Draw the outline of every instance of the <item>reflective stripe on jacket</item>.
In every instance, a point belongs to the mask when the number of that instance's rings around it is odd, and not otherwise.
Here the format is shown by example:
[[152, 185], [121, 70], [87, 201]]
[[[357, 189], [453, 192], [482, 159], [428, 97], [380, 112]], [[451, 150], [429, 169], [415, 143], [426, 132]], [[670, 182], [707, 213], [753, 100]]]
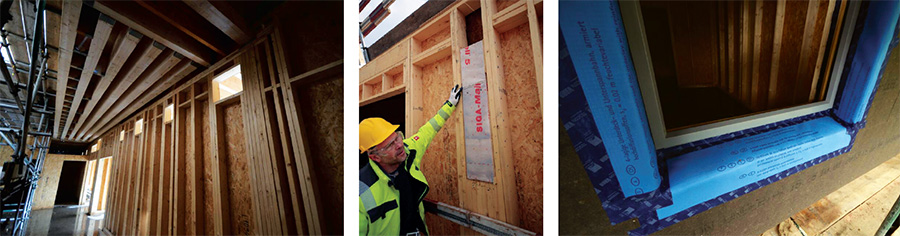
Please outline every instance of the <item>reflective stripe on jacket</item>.
[[[422, 158], [429, 144], [455, 109], [449, 102], [445, 102], [436, 115], [420, 128], [416, 134], [403, 140], [406, 152], [408, 156], [400, 168], [400, 175], [393, 179], [386, 175], [377, 163], [369, 159], [367, 164], [360, 168], [359, 193], [359, 221], [360, 235], [397, 235], [401, 234], [401, 228], [408, 229], [412, 227], [419, 228], [423, 233], [427, 233], [427, 228], [424, 223], [424, 208], [422, 202], [429, 189], [428, 182], [420, 169]], [[404, 212], [414, 212], [418, 217], [411, 217], [406, 220], [401, 219], [401, 209], [409, 209]], [[408, 192], [401, 193], [398, 188], [409, 189]], [[409, 199], [405, 202], [400, 200]]]

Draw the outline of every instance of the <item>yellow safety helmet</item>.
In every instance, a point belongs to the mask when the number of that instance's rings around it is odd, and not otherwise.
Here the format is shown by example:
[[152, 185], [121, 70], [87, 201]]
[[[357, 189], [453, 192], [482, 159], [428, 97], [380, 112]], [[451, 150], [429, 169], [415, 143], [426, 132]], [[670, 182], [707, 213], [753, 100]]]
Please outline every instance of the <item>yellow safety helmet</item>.
[[377, 117], [375, 118], [367, 118], [360, 122], [359, 127], [360, 132], [359, 136], [360, 152], [361, 154], [384, 141], [400, 126], [398, 125], [394, 125], [383, 119]]

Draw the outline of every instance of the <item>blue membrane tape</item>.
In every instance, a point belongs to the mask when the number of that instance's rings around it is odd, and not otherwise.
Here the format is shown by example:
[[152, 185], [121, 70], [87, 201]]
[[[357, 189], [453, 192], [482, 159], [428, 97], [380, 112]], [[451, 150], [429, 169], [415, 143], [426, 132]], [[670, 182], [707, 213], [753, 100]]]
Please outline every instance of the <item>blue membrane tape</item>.
[[845, 128], [830, 117], [821, 117], [806, 122], [737, 139], [667, 160], [669, 177], [674, 204], [657, 210], [658, 217], [664, 218], [718, 196], [755, 182], [846, 146], [850, 144], [851, 137]]
[[874, 1], [870, 3], [864, 18], [861, 13], [859, 21], [866, 20], [859, 31], [859, 37], [855, 43], [855, 50], [850, 51], [853, 60], [845, 70], [845, 79], [842, 86], [843, 91], [838, 101], [838, 105], [835, 111], [836, 116], [846, 123], [855, 124], [863, 121], [878, 81], [883, 69], [892, 40], [895, 36], [900, 15], [900, 1]]
[[[864, 69], [864, 62], [869, 60], [869, 70], [858, 70], [853, 75], [845, 68], [834, 109], [793, 118], [656, 151], [656, 157], [668, 160], [661, 163], [660, 173], [663, 178], [658, 188], [643, 194], [625, 196], [622, 178], [612, 163], [618, 158], [605, 146], [614, 144], [598, 128], [613, 124], [597, 120], [600, 111], [589, 103], [591, 96], [597, 96], [597, 88], [581, 84], [591, 81], [580, 77], [578, 63], [591, 69], [594, 61], [575, 56], [575, 52], [587, 53], [580, 27], [574, 19], [581, 19], [582, 25], [605, 24], [615, 29], [596, 27], [607, 31], [600, 36], [615, 35], [621, 45], [625, 45], [618, 7], [615, 2], [585, 3], [562, 2], [560, 54], [560, 118], [571, 139], [597, 195], [612, 224], [635, 218], [640, 221], [640, 227], [628, 233], [632, 235], [645, 235], [653, 233], [719, 205], [849, 151], [854, 143], [857, 132], [862, 128], [876, 88], [886, 65], [886, 56], [856, 48], [858, 44], [872, 44], [889, 45], [884, 53], [900, 43], [900, 39], [889, 40], [900, 30], [898, 2], [864, 2], [846, 66], [858, 64]], [[605, 51], [615, 55], [606, 57], [622, 61], [626, 68], [612, 67], [616, 71], [623, 71], [631, 81], [635, 81], [626, 47], [617, 52]], [[739, 145], [751, 150], [758, 150], [752, 156], [728, 157]], [[760, 146], [774, 138], [791, 139], [790, 144], [772, 143], [764, 148], [751, 149]], [[568, 50], [565, 43], [582, 41], [582, 48]], [[589, 69], [586, 74], [593, 80], [601, 80]], [[894, 27], [878, 31], [863, 29], [871, 27], [885, 27]], [[725, 183], [728, 187], [718, 189], [715, 185]], [[709, 152], [726, 154], [715, 158]], [[764, 150], [781, 150], [774, 153], [760, 152]], [[717, 173], [723, 163], [727, 170]], [[635, 106], [643, 110], [639, 100]], [[709, 158], [710, 163], [701, 162], [705, 158]], [[691, 166], [692, 161], [698, 163], [696, 167]], [[849, 84], [846, 80], [859, 80]], [[872, 71], [878, 71], [873, 78]], [[728, 167], [734, 161], [734, 167]]]
[[627, 197], [623, 194], [617, 177], [614, 171], [602, 139], [599, 133], [590, 108], [587, 104], [584, 93], [577, 76], [565, 44], [565, 40], [560, 40], [559, 58], [559, 93], [560, 99], [559, 108], [561, 121], [571, 140], [574, 148], [579, 156], [594, 190], [600, 200], [605, 211], [612, 224], [620, 223], [635, 218], [641, 218], [645, 215], [653, 215], [657, 209], [672, 204], [671, 195], [668, 191], [667, 183], [663, 181], [660, 187], [653, 191], [638, 195]]
[[570, 58], [577, 63], [573, 64], [599, 132], [622, 191], [626, 197], [642, 194], [657, 189], [661, 182], [655, 152], [638, 85], [630, 58], [617, 3], [610, 1], [562, 1], [560, 5], [560, 11], [566, 14], [560, 14], [560, 28], [568, 46]]

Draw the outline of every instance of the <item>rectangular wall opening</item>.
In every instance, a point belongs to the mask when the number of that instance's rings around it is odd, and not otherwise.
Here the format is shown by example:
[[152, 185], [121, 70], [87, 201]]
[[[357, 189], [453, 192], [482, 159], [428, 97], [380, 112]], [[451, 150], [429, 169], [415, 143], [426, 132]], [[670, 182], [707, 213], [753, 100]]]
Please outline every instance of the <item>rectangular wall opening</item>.
[[[59, 174], [59, 180], [54, 205], [78, 205], [84, 179], [86, 166], [86, 162], [82, 161], [64, 161], [61, 171]], [[52, 175], [52, 173], [44, 173], [47, 175]]]
[[834, 42], [830, 39], [839, 32], [840, 24], [833, 24], [841, 7], [832, 2], [803, 2], [799, 1], [765, 2], [654, 2], [642, 1], [640, 5], [657, 87], [663, 111], [666, 129], [670, 131], [755, 113], [807, 104], [824, 100], [828, 72], [822, 73], [824, 69], [830, 66]]
[[217, 76], [213, 80], [213, 95], [214, 101], [218, 101], [231, 96], [240, 92], [243, 90], [242, 83], [241, 67], [242, 66], [238, 65]]

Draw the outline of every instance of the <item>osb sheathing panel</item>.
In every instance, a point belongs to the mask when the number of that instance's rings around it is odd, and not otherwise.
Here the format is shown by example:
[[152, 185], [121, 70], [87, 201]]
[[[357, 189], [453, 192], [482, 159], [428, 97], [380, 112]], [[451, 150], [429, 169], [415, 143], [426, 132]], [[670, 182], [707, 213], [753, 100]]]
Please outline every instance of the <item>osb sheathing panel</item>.
[[344, 113], [342, 99], [333, 99], [343, 96], [343, 78], [337, 78], [321, 81], [296, 89], [301, 106], [299, 112], [303, 114], [304, 125], [309, 142], [311, 164], [317, 187], [316, 191], [323, 205], [318, 209], [324, 209], [323, 214], [324, 219], [320, 219], [323, 227], [322, 232], [326, 234], [336, 234], [342, 231], [342, 224], [335, 224], [326, 222], [341, 222], [343, 218], [342, 211], [334, 210], [343, 208], [343, 180], [344, 166], [343, 143], [343, 119]]
[[244, 131], [243, 117], [240, 103], [229, 105], [223, 109], [225, 124], [223, 124], [225, 132], [225, 152], [222, 157], [225, 161], [227, 169], [227, 173], [222, 173], [228, 184], [229, 209], [231, 213], [231, 230], [231, 234], [247, 235], [251, 234], [253, 227], [252, 213], [253, 202], [251, 196], [250, 179], [246, 151], [245, 149], [246, 145]]
[[[46, 156], [42, 173], [36, 189], [32, 209], [41, 209], [52, 208], [54, 205], [63, 163], [65, 160], [74, 161], [86, 161], [88, 157], [81, 155], [46, 154]], [[7, 152], [12, 153], [12, 149], [5, 145], [0, 153], [3, 153]]]
[[521, 227], [538, 233], [542, 232], [543, 180], [543, 127], [540, 98], [536, 96], [538, 92], [535, 76], [532, 53], [521, 53], [531, 48], [531, 42], [528, 25], [524, 24], [500, 35], [502, 65], [504, 65], [503, 77], [507, 90], [507, 112], [511, 119], [507, 119], [510, 130], [516, 179], [516, 192], [518, 196]]
[[434, 35], [432, 35], [421, 42], [421, 51], [425, 51], [434, 46], [442, 42], [450, 37], [449, 25], [447, 22], [448, 29], [441, 30], [437, 31]]
[[0, 165], [2, 165], [4, 163], [12, 160], [13, 149], [10, 147], [6, 146], [2, 146], [1, 148], [0, 146]]
[[[198, 147], [198, 151], [201, 151], [202, 164], [203, 176], [201, 183], [198, 187], [204, 191], [202, 197], [198, 197], [198, 202], [203, 202], [202, 210], [203, 218], [208, 220], [205, 221], [205, 230], [204, 234], [213, 234], [215, 230], [215, 220], [217, 216], [214, 213], [214, 204], [211, 197], [215, 194], [220, 194], [213, 190], [214, 186], [212, 174], [211, 175], [214, 162], [212, 159], [211, 144], [209, 121], [210, 116], [208, 106], [208, 100], [196, 101], [195, 103], [197, 107], [196, 111], [199, 113], [199, 121], [204, 121], [200, 125], [200, 137], [202, 147]], [[201, 170], [199, 165], [197, 171]]]
[[190, 107], [185, 107], [176, 115], [180, 118], [175, 122], [181, 126], [179, 132], [179, 141], [178, 145], [183, 145], [183, 154], [179, 157], [184, 159], [179, 161], [185, 163], [178, 168], [179, 172], [184, 174], [178, 177], [184, 185], [184, 207], [185, 216], [181, 219], [186, 219], [182, 226], [186, 234], [197, 234], [195, 231], [197, 223], [194, 201], [190, 200], [195, 196], [196, 177], [196, 173], [199, 169], [195, 167], [196, 163], [194, 153], [195, 153], [192, 140], [194, 140], [191, 130], [193, 129], [190, 120]]
[[[436, 135], [426, 150], [422, 163], [422, 171], [425, 175], [430, 187], [430, 191], [426, 197], [433, 200], [456, 206], [459, 206], [458, 185], [457, 155], [456, 133], [453, 132], [460, 123], [461, 114], [451, 114], [450, 118]], [[454, 85], [451, 58], [447, 57], [421, 68], [421, 78], [423, 86], [423, 110], [421, 119], [426, 122], [434, 116], [449, 96], [450, 88]], [[429, 215], [426, 220], [430, 233], [438, 235], [455, 234], [460, 234], [460, 229], [458, 225], [436, 215]], [[453, 113], [460, 113], [461, 109]], [[408, 136], [415, 135], [411, 132]], [[418, 128], [412, 132], [418, 132]], [[416, 125], [427, 125], [424, 123]]]

